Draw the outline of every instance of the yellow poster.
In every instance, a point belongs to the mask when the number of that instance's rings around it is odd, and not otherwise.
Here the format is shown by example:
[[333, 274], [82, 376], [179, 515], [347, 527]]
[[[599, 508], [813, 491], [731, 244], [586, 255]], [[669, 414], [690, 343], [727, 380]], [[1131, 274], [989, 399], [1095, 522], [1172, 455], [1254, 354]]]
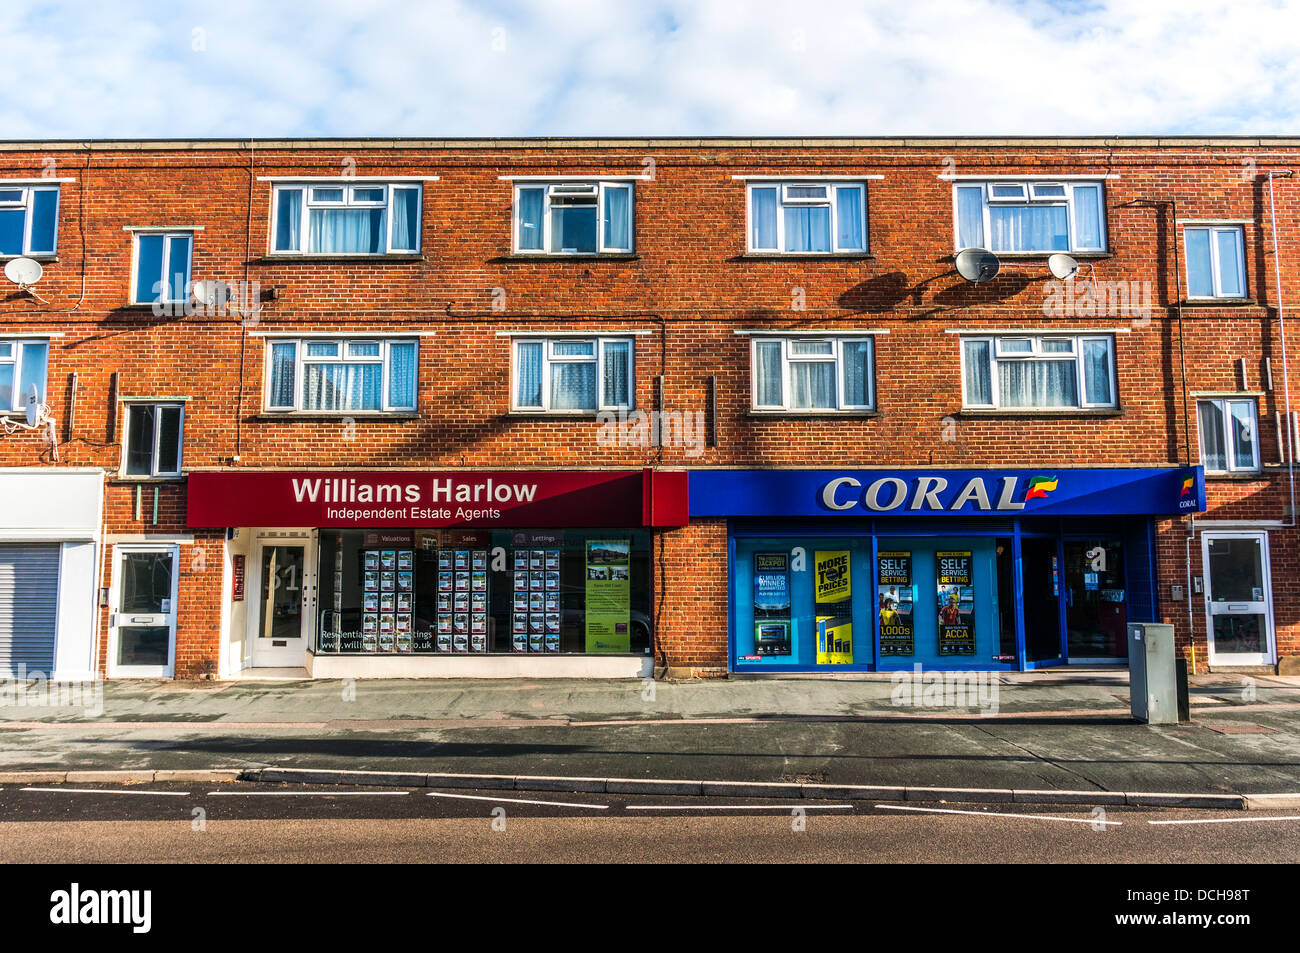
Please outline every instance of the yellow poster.
[[852, 601], [849, 551], [815, 551], [817, 622], [817, 664], [851, 664], [853, 660], [852, 631]]

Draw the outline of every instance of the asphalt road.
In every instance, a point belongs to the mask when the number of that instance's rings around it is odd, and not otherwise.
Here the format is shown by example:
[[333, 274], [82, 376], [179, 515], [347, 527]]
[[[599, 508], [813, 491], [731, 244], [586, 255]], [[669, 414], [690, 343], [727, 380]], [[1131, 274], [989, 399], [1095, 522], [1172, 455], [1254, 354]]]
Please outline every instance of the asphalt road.
[[7, 863], [255, 863], [560, 862], [931, 863], [1295, 863], [1300, 861], [1300, 817], [1283, 813], [1069, 809], [1025, 806], [752, 800], [449, 790], [308, 787], [293, 785], [198, 785], [152, 784], [135, 786], [7, 785], [0, 791], [0, 861]]

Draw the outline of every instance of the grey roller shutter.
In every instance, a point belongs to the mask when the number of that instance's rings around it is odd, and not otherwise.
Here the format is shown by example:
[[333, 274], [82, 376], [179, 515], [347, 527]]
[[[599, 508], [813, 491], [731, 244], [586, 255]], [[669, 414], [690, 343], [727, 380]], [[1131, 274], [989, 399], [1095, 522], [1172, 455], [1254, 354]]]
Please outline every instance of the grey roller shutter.
[[0, 675], [13, 676], [21, 663], [27, 673], [38, 672], [48, 676], [53, 668], [59, 581], [60, 549], [58, 544], [7, 544], [0, 544]]

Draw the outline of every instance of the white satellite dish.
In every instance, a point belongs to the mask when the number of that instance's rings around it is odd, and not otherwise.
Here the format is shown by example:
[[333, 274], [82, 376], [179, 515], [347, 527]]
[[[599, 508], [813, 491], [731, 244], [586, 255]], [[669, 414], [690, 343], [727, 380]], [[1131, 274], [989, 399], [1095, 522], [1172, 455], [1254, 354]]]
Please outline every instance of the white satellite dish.
[[34, 427], [39, 423], [41, 406], [38, 396], [36, 385], [33, 382], [30, 386], [25, 399], [25, 408], [26, 422], [29, 427]]
[[977, 284], [987, 282], [998, 275], [1000, 268], [1000, 262], [996, 255], [982, 248], [969, 248], [961, 251], [955, 256], [955, 263], [956, 269], [961, 276], [967, 280]]
[[210, 280], [206, 281], [194, 281], [191, 286], [191, 293], [195, 301], [206, 306], [215, 307], [222, 305], [230, 299], [230, 287], [226, 282], [218, 280]]
[[7, 278], [24, 290], [39, 281], [43, 274], [43, 267], [39, 262], [33, 259], [24, 257], [18, 257], [7, 262], [4, 268], [4, 273]]
[[1049, 256], [1047, 263], [1050, 272], [1057, 280], [1071, 280], [1079, 273], [1079, 263], [1072, 257], [1062, 252]]

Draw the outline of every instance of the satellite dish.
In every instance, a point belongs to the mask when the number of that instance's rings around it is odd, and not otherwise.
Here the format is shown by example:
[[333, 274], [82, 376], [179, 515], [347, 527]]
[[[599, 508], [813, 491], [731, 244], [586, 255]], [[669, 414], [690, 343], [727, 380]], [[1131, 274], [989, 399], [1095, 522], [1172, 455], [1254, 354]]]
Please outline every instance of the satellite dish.
[[961, 251], [956, 255], [955, 261], [956, 269], [961, 276], [967, 280], [977, 284], [987, 282], [998, 275], [1000, 268], [1000, 262], [996, 255], [982, 248], [969, 248]]
[[195, 301], [209, 307], [216, 307], [222, 305], [230, 299], [230, 287], [226, 282], [218, 280], [211, 280], [207, 281], [194, 281], [191, 286], [191, 293]]
[[25, 290], [28, 286], [35, 284], [43, 274], [43, 267], [39, 262], [33, 259], [24, 257], [18, 257], [7, 262], [4, 268], [5, 275], [9, 280]]
[[30, 387], [25, 399], [25, 406], [26, 422], [29, 427], [35, 427], [39, 421], [41, 405], [38, 396], [36, 385], [33, 382]]
[[1066, 254], [1059, 253], [1049, 256], [1047, 264], [1050, 272], [1057, 280], [1071, 280], [1079, 273], [1079, 264], [1074, 258]]

